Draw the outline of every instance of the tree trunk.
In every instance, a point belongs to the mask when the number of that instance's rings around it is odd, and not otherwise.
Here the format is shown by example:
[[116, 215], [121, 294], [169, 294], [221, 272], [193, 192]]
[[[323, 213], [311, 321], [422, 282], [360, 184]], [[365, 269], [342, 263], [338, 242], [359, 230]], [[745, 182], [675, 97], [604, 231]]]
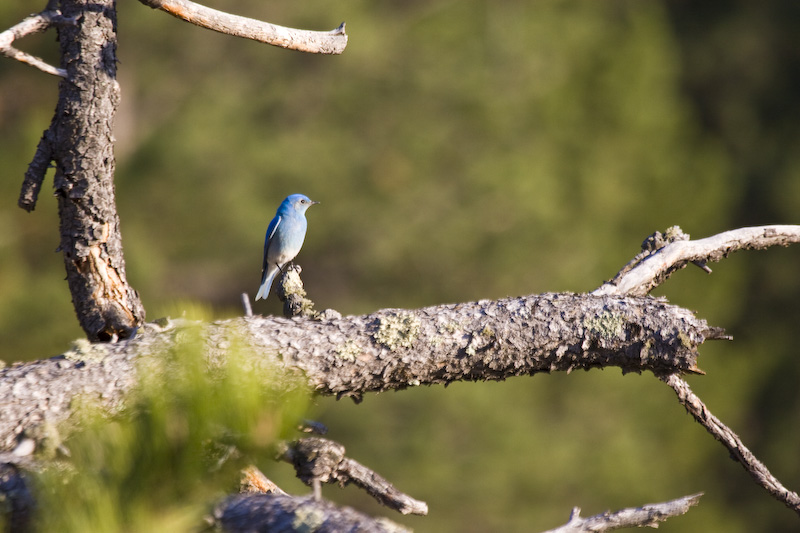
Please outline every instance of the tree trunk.
[[99, 341], [129, 337], [144, 320], [145, 314], [137, 292], [127, 284], [113, 181], [115, 169], [113, 123], [121, 92], [116, 77], [116, 4], [114, 0], [62, 0], [62, 14], [76, 20], [76, 25], [61, 25], [58, 30], [63, 66], [69, 76], [60, 82], [59, 99], [53, 121], [42, 142], [50, 142], [49, 150], [56, 169], [54, 185], [59, 207], [61, 241], [59, 249], [63, 252], [68, 282], [78, 320], [90, 340]]

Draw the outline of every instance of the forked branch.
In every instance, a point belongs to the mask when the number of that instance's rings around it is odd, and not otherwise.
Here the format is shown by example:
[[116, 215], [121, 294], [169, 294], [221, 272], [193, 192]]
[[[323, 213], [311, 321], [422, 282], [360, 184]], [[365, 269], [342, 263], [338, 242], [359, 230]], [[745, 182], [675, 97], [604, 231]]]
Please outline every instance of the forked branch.
[[[783, 246], [800, 242], [800, 225], [774, 225], [742, 228], [722, 233], [703, 239], [693, 241], [676, 226], [670, 228], [663, 234], [657, 232], [644, 241], [641, 252], [613, 278], [592, 293], [597, 295], [644, 296], [664, 281], [674, 272], [692, 262], [710, 273], [710, 269], [706, 266], [706, 261], [719, 261], [734, 251], [751, 249], [758, 250], [778, 245]], [[714, 416], [678, 373], [657, 376], [675, 390], [681, 404], [711, 435], [728, 449], [732, 458], [739, 462], [757, 483], [776, 499], [800, 514], [800, 496], [784, 487], [742, 442], [738, 435]]]
[[728, 231], [706, 238], [693, 241], [676, 226], [668, 229], [664, 235], [657, 232], [643, 243], [643, 252], [638, 255], [610, 281], [595, 290], [592, 294], [599, 295], [645, 296], [662, 283], [674, 272], [693, 262], [704, 268], [707, 261], [718, 262], [734, 251], [751, 249], [759, 250], [771, 247], [800, 243], [800, 225], [771, 225], [769, 226], [749, 227]]
[[37, 57], [22, 51], [13, 46], [14, 41], [28, 35], [42, 32], [57, 24], [75, 24], [74, 20], [62, 16], [61, 12], [49, 5], [45, 11], [28, 17], [14, 26], [0, 33], [0, 53], [6, 56], [34, 67], [46, 73], [66, 78], [67, 76], [66, 70], [52, 66], [43, 60]]

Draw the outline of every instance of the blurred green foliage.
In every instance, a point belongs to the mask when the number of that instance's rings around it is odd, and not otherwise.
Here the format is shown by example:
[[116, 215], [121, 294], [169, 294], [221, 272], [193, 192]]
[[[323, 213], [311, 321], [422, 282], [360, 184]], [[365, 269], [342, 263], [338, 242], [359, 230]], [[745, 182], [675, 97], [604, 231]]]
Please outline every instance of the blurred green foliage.
[[[309, 296], [320, 306], [350, 313], [549, 291], [591, 291], [630, 259], [646, 235], [676, 224], [696, 238], [748, 224], [797, 223], [800, 200], [800, 4], [791, 1], [635, 2], [340, 1], [271, 2], [216, 0], [217, 8], [293, 27], [329, 29], [346, 20], [350, 44], [339, 58], [300, 54], [207, 32], [132, 2], [119, 3], [119, 73], [123, 94], [117, 121], [117, 193], [129, 280], [141, 294], [151, 320], [168, 313], [175, 300], [205, 301], [219, 317], [240, 314], [238, 294], [258, 288], [263, 231], [283, 196], [300, 191], [323, 203], [310, 214], [307, 242], [298, 259]], [[611, 370], [418, 390], [369, 397], [360, 405], [320, 398], [315, 411], [353, 456], [431, 506], [429, 518], [392, 517], [421, 531], [530, 531], [562, 524], [575, 504], [587, 514], [705, 491], [699, 507], [661, 526], [664, 531], [796, 531], [796, 515], [770, 499], [676, 403], [670, 391], [650, 376], [623, 376]], [[694, 268], [678, 273], [656, 292], [733, 333], [733, 343], [704, 346], [699, 364], [709, 375], [690, 379], [696, 390], [790, 489], [800, 488], [800, 370], [792, 326], [800, 321], [800, 249], [794, 248], [737, 254], [714, 267], [711, 277]], [[55, 203], [45, 188], [36, 211], [28, 215], [14, 206], [23, 174], [56, 101], [56, 81], [30, 67], [0, 60], [0, 199], [0, 347], [6, 360], [38, 358], [60, 352], [81, 333], [74, 318], [59, 256]], [[23, 40], [21, 47], [56, 62], [52, 33]], [[325, 496], [387, 515], [356, 491], [326, 488]], [[32, 9], [24, 1], [0, 5], [0, 26], [7, 27]], [[275, 480], [290, 490], [305, 490], [291, 479], [291, 469], [277, 470]], [[254, 311], [278, 314], [281, 307], [272, 298]]]
[[[213, 501], [236, 490], [241, 469], [256, 462], [273, 468], [272, 447], [278, 438], [286, 438], [307, 406], [308, 390], [276, 368], [258, 368], [237, 343], [235, 334], [226, 360], [215, 362], [209, 372], [201, 325], [190, 325], [176, 330], [174, 347], [139, 360], [141, 381], [124, 411], [109, 418], [101, 415], [88, 398], [78, 410], [80, 421], [77, 429], [64, 442], [70, 453], [68, 462], [56, 461], [35, 480], [39, 490], [38, 531], [105, 533], [129, 531], [168, 532], [197, 530]], [[189, 310], [195, 320], [197, 307]]]

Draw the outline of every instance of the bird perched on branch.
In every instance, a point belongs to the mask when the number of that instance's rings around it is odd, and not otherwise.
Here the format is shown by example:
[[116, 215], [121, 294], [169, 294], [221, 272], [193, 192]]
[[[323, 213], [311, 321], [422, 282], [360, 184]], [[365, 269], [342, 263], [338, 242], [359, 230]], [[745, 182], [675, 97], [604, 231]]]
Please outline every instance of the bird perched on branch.
[[267, 229], [265, 240], [261, 284], [257, 294], [255, 300], [266, 299], [275, 276], [282, 267], [295, 258], [302, 246], [306, 235], [307, 223], [305, 212], [310, 206], [318, 203], [301, 194], [292, 194], [282, 202]]

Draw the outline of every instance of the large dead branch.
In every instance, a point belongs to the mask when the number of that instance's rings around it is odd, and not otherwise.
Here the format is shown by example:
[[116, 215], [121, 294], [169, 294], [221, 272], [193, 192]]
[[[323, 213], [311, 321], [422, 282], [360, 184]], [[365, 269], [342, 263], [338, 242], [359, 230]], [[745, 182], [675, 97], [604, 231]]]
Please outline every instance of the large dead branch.
[[[661, 376], [677, 372], [697, 372], [697, 347], [707, 339], [721, 338], [724, 334], [689, 311], [654, 298], [622, 298], [558, 293], [406, 310], [390, 309], [367, 315], [342, 317], [330, 311], [326, 319], [261, 317], [245, 317], [209, 324], [204, 332], [209, 358], [223, 358], [234, 336], [251, 345], [253, 357], [279, 364], [302, 375], [317, 393], [360, 399], [365, 393], [460, 381], [497, 380], [534, 373], [617, 366], [625, 372], [649, 370]], [[78, 395], [93, 397], [112, 410], [136, 383], [137, 359], [162, 352], [174, 343], [179, 323], [162, 328], [154, 325], [142, 329], [134, 339], [106, 344], [80, 343], [75, 349], [59, 357], [10, 367], [0, 371], [0, 404], [5, 405], [0, 419], [0, 450], [12, 449], [24, 429], [69, 417], [71, 400]]]
[[155, 9], [159, 9], [187, 22], [222, 33], [245, 38], [280, 47], [304, 52], [324, 54], [342, 54], [348, 42], [344, 23], [332, 31], [326, 32], [312, 31], [289, 28], [216, 10], [188, 0], [139, 0], [144, 4]]

